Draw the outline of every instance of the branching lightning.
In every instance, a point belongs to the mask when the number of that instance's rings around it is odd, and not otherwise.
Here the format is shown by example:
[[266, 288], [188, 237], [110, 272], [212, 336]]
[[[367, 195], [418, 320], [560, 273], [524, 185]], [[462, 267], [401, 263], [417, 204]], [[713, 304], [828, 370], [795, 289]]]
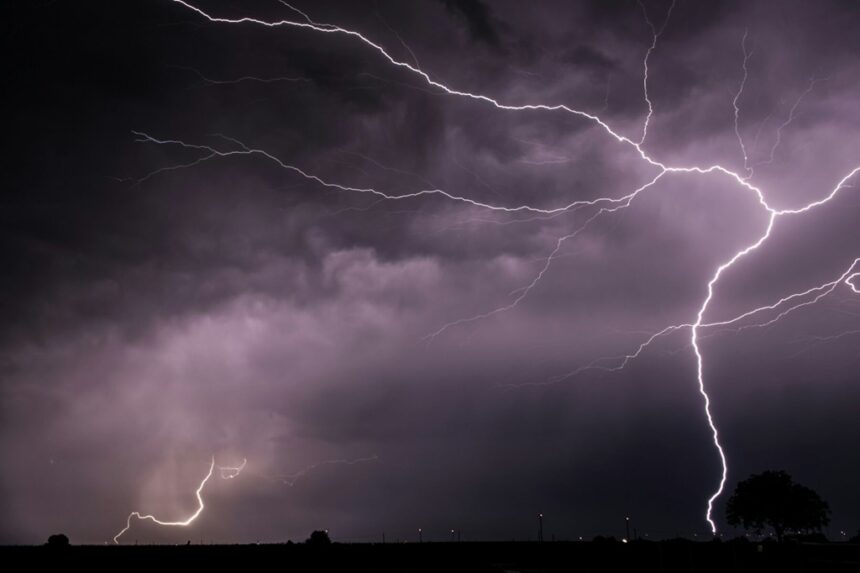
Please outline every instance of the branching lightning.
[[[652, 335], [629, 355], [618, 357], [621, 361], [612, 368], [599, 365], [606, 360], [601, 359], [575, 372], [591, 368], [618, 370], [637, 357], [657, 338], [676, 331], [690, 329], [690, 344], [695, 355], [697, 384], [704, 403], [704, 412], [721, 465], [719, 485], [708, 500], [705, 519], [714, 533], [717, 528], [712, 516], [714, 502], [722, 494], [728, 474], [728, 464], [711, 411], [711, 401], [705, 386], [705, 366], [700, 342], [702, 329], [718, 326], [727, 327], [764, 312], [781, 309], [777, 316], [759, 325], [770, 324], [799, 308], [813, 304], [842, 284], [859, 294], [857, 259], [838, 280], [803, 292], [789, 295], [774, 304], [751, 310], [729, 320], [709, 323], [705, 320], [720, 280], [732, 267], [765, 244], [779, 220], [807, 212], [832, 200], [860, 170], [859, 165], [842, 177], [825, 197], [795, 208], [778, 209], [770, 205], [763, 191], [750, 182], [753, 172], [740, 129], [740, 100], [748, 76], [747, 65], [752, 53], [746, 46], [746, 32], [741, 43], [744, 54], [742, 80], [733, 100], [735, 130], [744, 158], [744, 175], [720, 165], [667, 165], [649, 155], [643, 148], [654, 107], [648, 94], [648, 61], [671, 14], [674, 4], [669, 8], [663, 25], [658, 30], [645, 13], [646, 22], [652, 31], [652, 43], [645, 55], [643, 85], [648, 111], [639, 141], [617, 132], [597, 115], [562, 104], [531, 103], [527, 104], [504, 103], [487, 95], [452, 88], [436, 80], [419, 66], [417, 59], [413, 65], [393, 57], [385, 48], [358, 32], [335, 25], [315, 23], [308, 15], [282, 2], [304, 17], [304, 21], [283, 20], [269, 21], [251, 17], [231, 18], [216, 17], [184, 0], [171, 0], [213, 23], [241, 25], [248, 24], [272, 28], [298, 28], [320, 33], [341, 35], [357, 40], [383, 57], [387, 62], [416, 76], [441, 94], [468, 99], [506, 111], [544, 111], [570, 114], [591, 122], [620, 144], [632, 148], [642, 160], [657, 171], [650, 181], [628, 194], [618, 198], [604, 197], [588, 201], [579, 201], [555, 208], [541, 208], [528, 205], [508, 206], [481, 202], [440, 189], [426, 189], [395, 196], [372, 188], [360, 188], [329, 182], [298, 167], [287, 164], [265, 151], [238, 144], [239, 149], [220, 150], [208, 145], [189, 144], [178, 140], [158, 139], [139, 132], [140, 141], [165, 145], [175, 145], [200, 151], [203, 155], [191, 163], [162, 168], [143, 177], [141, 181], [165, 171], [193, 166], [212, 159], [240, 155], [260, 156], [321, 186], [349, 192], [370, 194], [382, 200], [402, 200], [428, 196], [436, 196], [477, 208], [507, 213], [527, 212], [542, 215], [552, 215], [586, 207], [598, 208], [577, 230], [559, 238], [534, 279], [522, 289], [511, 303], [479, 315], [446, 324], [428, 337], [432, 339], [451, 327], [481, 319], [515, 308], [543, 278], [565, 242], [578, 234], [599, 216], [626, 208], [642, 192], [653, 187], [665, 175], [674, 173], [709, 174], [726, 177], [744, 190], [754, 194], [759, 206], [768, 216], [765, 228], [756, 240], [736, 252], [718, 266], [707, 283], [704, 296], [692, 323], [669, 326]], [[807, 90], [794, 104], [786, 122], [777, 130], [777, 141], [770, 152], [773, 156], [779, 143], [782, 129], [792, 120], [796, 109]], [[149, 519], [167, 525], [187, 525], [186, 522], [162, 523], [151, 517], [134, 513], [129, 518]], [[200, 508], [188, 522], [194, 519], [202, 509], [201, 489], [212, 472], [212, 468], [198, 490]], [[803, 298], [814, 294], [812, 300]]]
[[247, 459], [243, 457], [243, 461], [239, 465], [234, 467], [226, 466], [218, 466], [218, 471], [219, 469], [221, 479], [233, 479], [239, 476], [239, 475], [245, 468], [247, 464]]
[[152, 515], [144, 515], [137, 511], [133, 511], [128, 515], [126, 526], [113, 537], [113, 543], [119, 544], [119, 538], [130, 529], [132, 517], [141, 521], [148, 520], [158, 525], [169, 527], [187, 527], [197, 519], [203, 511], [205, 506], [202, 496], [202, 491], [212, 476], [216, 467], [219, 469], [222, 479], [232, 479], [238, 476], [245, 467], [247, 463], [246, 458], [238, 467], [216, 466], [214, 457], [213, 455], [208, 471], [196, 489], [195, 494], [197, 501], [197, 508], [190, 516], [183, 520], [173, 521], [164, 521], [159, 519]]
[[815, 87], [818, 82], [823, 80], [820, 78], [811, 78], [807, 87], [794, 102], [785, 120], [777, 127], [775, 140], [770, 150], [768, 159], [762, 161], [756, 165], [768, 165], [774, 162], [776, 152], [780, 145], [782, 140], [782, 131], [792, 123], [796, 116], [798, 108], [803, 100]]
[[746, 44], [749, 30], [745, 30], [741, 43], [743, 54], [743, 65], [742, 63], [743, 74], [742, 79], [732, 101], [732, 105], [734, 110], [734, 130], [743, 156], [744, 164], [744, 168], [747, 173], [747, 179], [753, 176], [753, 168], [749, 166], [750, 161], [744, 141], [740, 131], [740, 108], [739, 101], [743, 93], [748, 77], [748, 63], [753, 54], [752, 50], [748, 51]]

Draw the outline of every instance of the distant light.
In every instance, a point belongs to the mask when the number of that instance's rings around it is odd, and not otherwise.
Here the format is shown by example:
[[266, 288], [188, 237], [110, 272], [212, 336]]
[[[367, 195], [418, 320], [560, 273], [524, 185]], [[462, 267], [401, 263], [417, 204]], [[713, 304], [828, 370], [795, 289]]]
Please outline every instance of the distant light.
[[626, 538], [622, 538], [622, 543], [626, 543], [624, 544], [628, 543], [628, 540]]

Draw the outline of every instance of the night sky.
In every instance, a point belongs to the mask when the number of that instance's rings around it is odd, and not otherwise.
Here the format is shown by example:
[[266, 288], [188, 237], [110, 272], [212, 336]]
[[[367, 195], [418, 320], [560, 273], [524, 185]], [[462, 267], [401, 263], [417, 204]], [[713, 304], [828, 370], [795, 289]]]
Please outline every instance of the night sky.
[[[860, 527], [860, 426], [860, 273], [860, 175], [850, 176], [860, 165], [860, 5], [850, 1], [677, 2], [635, 1], [534, 2], [465, 0], [367, 1], [187, 0], [17, 1], [0, 7], [3, 121], [0, 226], [0, 543], [38, 543], [61, 531], [75, 543], [109, 543], [133, 510], [182, 521], [197, 509], [194, 492], [215, 459], [216, 470], [202, 492], [206, 508], [187, 529], [134, 520], [121, 542], [237, 542], [301, 540], [320, 527], [341, 541], [415, 540], [448, 539], [453, 528], [465, 539], [535, 539], [540, 511], [547, 539], [624, 535], [624, 516], [649, 537], [711, 536], [705, 512], [723, 471], [697, 378], [696, 333], [705, 390], [728, 464], [726, 492], [715, 501], [713, 519], [726, 536], [725, 502], [738, 480], [768, 469], [783, 469], [831, 503], [833, 539]], [[248, 463], [234, 479], [216, 468]], [[502, 109], [506, 106], [563, 105], [568, 109]], [[287, 24], [212, 22], [215, 17]]]

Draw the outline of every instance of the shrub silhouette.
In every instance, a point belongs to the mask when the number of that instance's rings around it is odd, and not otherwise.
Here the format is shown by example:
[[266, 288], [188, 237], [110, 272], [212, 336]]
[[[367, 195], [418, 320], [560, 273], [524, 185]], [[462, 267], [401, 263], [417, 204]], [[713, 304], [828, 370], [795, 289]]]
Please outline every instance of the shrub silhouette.
[[47, 545], [51, 547], [62, 547], [69, 546], [69, 541], [68, 537], [64, 534], [54, 534], [50, 535], [47, 541]]
[[306, 541], [307, 545], [322, 546], [331, 545], [331, 540], [326, 530], [314, 530]]

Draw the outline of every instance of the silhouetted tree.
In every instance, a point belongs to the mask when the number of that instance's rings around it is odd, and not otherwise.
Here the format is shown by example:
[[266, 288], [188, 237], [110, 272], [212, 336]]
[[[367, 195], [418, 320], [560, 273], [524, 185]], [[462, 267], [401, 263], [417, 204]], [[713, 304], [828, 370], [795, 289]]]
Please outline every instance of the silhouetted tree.
[[47, 545], [51, 547], [64, 547], [69, 545], [69, 538], [64, 534], [54, 534], [50, 535], [47, 541]]
[[311, 534], [306, 543], [310, 545], [321, 546], [330, 545], [331, 541], [327, 531], [323, 530], [314, 530]]
[[755, 474], [739, 483], [727, 504], [726, 513], [728, 522], [733, 526], [741, 525], [746, 529], [760, 533], [767, 527], [772, 528], [778, 540], [782, 541], [786, 531], [804, 532], [808, 533], [819, 530], [829, 523], [829, 506], [817, 493], [805, 486], [795, 483], [789, 474], [783, 471], [766, 471], [761, 474]]

